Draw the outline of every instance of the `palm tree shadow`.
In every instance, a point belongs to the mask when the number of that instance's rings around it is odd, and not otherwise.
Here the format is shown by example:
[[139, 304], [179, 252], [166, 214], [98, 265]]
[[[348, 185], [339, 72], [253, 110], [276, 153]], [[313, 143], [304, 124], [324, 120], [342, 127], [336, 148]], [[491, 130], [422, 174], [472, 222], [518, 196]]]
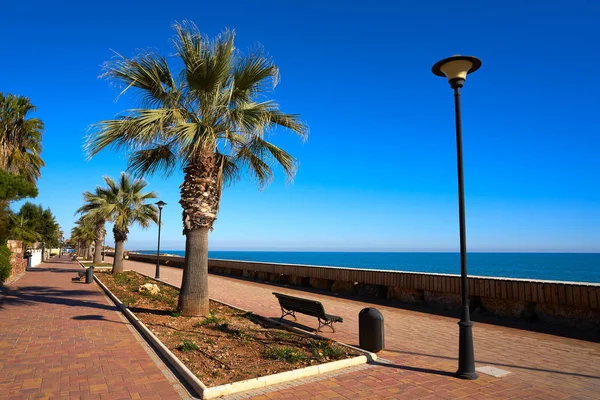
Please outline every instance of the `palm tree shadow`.
[[[0, 298], [0, 309], [10, 306], [31, 306], [42, 303], [68, 306], [73, 307], [88, 307], [97, 309], [117, 311], [116, 307], [105, 304], [100, 292], [84, 290], [64, 290], [52, 287], [28, 286], [23, 286], [16, 289], [5, 288], [4, 296]], [[92, 296], [97, 297], [98, 301], [79, 299], [83, 296], [88, 297]]]

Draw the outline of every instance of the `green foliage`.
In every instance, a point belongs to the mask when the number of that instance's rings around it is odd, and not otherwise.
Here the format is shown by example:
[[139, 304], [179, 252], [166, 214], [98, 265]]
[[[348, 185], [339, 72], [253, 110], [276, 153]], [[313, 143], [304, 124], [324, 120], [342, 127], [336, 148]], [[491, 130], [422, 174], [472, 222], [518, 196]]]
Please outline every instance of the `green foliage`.
[[23, 176], [27, 181], [34, 183], [40, 176], [40, 170], [45, 164], [41, 158], [43, 125], [42, 121], [37, 118], [28, 118], [28, 114], [36, 109], [26, 97], [0, 93], [0, 169], [14, 174]]
[[185, 352], [194, 351], [199, 349], [198, 345], [192, 342], [183, 340], [180, 344], [176, 346], [176, 349], [181, 350], [179, 351]]
[[29, 202], [25, 202], [17, 213], [10, 216], [9, 223], [9, 239], [21, 240], [28, 246], [35, 242], [44, 242], [46, 247], [57, 247], [59, 244], [59, 227], [50, 209], [45, 209], [40, 205], [35, 205]]
[[337, 359], [341, 358], [344, 354], [342, 350], [338, 348], [333, 346], [332, 342], [324, 340], [311, 340], [309, 343], [309, 349], [316, 358], [323, 359]]
[[210, 312], [210, 315], [203, 320], [197, 323], [197, 326], [201, 327], [204, 326], [217, 326], [223, 323], [224, 323], [225, 320], [216, 316], [213, 312]]
[[171, 313], [171, 316], [176, 318], [181, 316], [181, 312], [177, 311], [175, 311]]
[[115, 241], [126, 241], [130, 226], [137, 222], [143, 229], [149, 226], [151, 222], [158, 222], [158, 208], [152, 204], [147, 204], [148, 201], [157, 197], [156, 192], [142, 192], [148, 183], [141, 179], [132, 179], [129, 174], [122, 173], [118, 181], [114, 181], [111, 177], [104, 177], [106, 187], [98, 186], [94, 192], [84, 192], [85, 204], [77, 211], [83, 214], [83, 221], [96, 228], [99, 224], [103, 226], [105, 221], [113, 222], [113, 231], [115, 235]]
[[35, 198], [38, 194], [37, 189], [33, 183], [21, 176], [10, 173], [0, 169], [0, 201], [14, 201], [29, 197]]
[[235, 182], [242, 171], [248, 171], [261, 185], [269, 182], [273, 176], [272, 165], [279, 165], [290, 178], [295, 174], [296, 161], [291, 155], [266, 140], [266, 133], [279, 127], [285, 128], [305, 139], [309, 129], [296, 115], [283, 113], [276, 102], [266, 99], [266, 94], [278, 84], [279, 70], [261, 48], [249, 54], [241, 54], [234, 45], [235, 33], [229, 30], [212, 40], [202, 35], [193, 23], [175, 24], [175, 49], [183, 67], [182, 71], [172, 71], [163, 56], [147, 51], [132, 59], [120, 56], [105, 65], [105, 77], [124, 88], [123, 93], [131, 89], [137, 93], [141, 108], [127, 110], [120, 118], [98, 122], [86, 142], [86, 149], [90, 158], [106, 148], [129, 151], [128, 169], [139, 175], [162, 173], [168, 176], [178, 167], [199, 163], [201, 159], [211, 159], [218, 170], [218, 184]]
[[270, 347], [265, 351], [265, 356], [272, 359], [294, 363], [306, 360], [306, 357], [303, 353], [291, 347], [284, 346], [282, 347]]
[[0, 284], [4, 282], [9, 276], [11, 272], [11, 268], [10, 259], [11, 253], [7, 246], [3, 245], [0, 245]]

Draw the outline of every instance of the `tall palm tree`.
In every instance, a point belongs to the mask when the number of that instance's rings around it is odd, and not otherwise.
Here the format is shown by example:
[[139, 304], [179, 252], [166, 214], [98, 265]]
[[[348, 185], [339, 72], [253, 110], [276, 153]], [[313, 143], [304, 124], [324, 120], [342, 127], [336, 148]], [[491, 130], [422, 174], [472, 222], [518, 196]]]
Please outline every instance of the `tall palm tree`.
[[290, 178], [295, 174], [296, 162], [292, 156], [266, 139], [266, 135], [274, 128], [284, 127], [305, 139], [309, 131], [296, 115], [283, 113], [275, 102], [266, 98], [266, 93], [277, 85], [278, 69], [260, 48], [244, 56], [234, 46], [235, 33], [227, 31], [213, 40], [203, 37], [193, 23], [175, 24], [176, 37], [173, 43], [184, 70], [172, 72], [165, 57], [147, 52], [131, 59], [120, 56], [114, 61], [106, 64], [104, 76], [124, 87], [123, 93], [134, 87], [140, 97], [141, 108], [129, 110], [119, 118], [100, 122], [88, 138], [87, 149], [90, 158], [107, 147], [130, 150], [128, 169], [142, 175], [160, 172], [168, 176], [179, 167], [183, 169], [184, 179], [180, 187], [184, 232], [186, 239], [185, 265], [178, 306], [184, 316], [208, 316], [208, 235], [217, 216], [223, 185], [235, 181], [244, 170], [256, 177], [261, 186], [273, 179], [272, 164], [279, 164]]
[[98, 221], [113, 221], [113, 231], [115, 243], [115, 252], [112, 273], [118, 273], [123, 272], [123, 262], [124, 244], [127, 239], [130, 226], [136, 223], [145, 228], [149, 226], [151, 222], [158, 222], [158, 210], [155, 205], [145, 203], [149, 200], [157, 197], [155, 192], [142, 193], [148, 183], [142, 179], [132, 179], [128, 173], [122, 173], [117, 183], [111, 177], [104, 177], [107, 187], [95, 189], [97, 195], [91, 195], [88, 200], [94, 205], [86, 211], [84, 219], [93, 223], [96, 228]]
[[0, 94], [0, 168], [14, 174], [21, 175], [31, 182], [35, 182], [40, 176], [40, 169], [45, 165], [41, 157], [42, 146], [41, 142], [44, 125], [39, 118], [27, 118], [28, 114], [36, 110], [27, 97]]
[[102, 261], [100, 250], [106, 233], [105, 225], [106, 221], [109, 217], [106, 213], [98, 212], [92, 212], [93, 210], [102, 208], [107, 206], [111, 200], [111, 190], [97, 186], [94, 192], [87, 191], [83, 193], [84, 205], [78, 209], [76, 213], [80, 214], [94, 226], [94, 253], [93, 264], [100, 264]]

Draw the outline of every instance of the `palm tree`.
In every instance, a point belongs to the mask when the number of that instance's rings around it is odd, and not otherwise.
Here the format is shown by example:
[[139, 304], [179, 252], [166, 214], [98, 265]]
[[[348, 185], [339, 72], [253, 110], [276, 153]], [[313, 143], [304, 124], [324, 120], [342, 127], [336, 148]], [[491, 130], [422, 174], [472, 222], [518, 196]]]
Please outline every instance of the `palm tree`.
[[194, 24], [175, 24], [176, 37], [174, 42], [178, 57], [183, 64], [183, 70], [172, 72], [163, 56], [147, 52], [131, 59], [120, 56], [114, 61], [106, 64], [104, 76], [124, 86], [123, 92], [134, 87], [141, 100], [141, 108], [129, 110], [119, 118], [99, 122], [87, 141], [87, 150], [90, 158], [106, 147], [130, 150], [128, 169], [139, 175], [161, 172], [168, 176], [179, 167], [183, 169], [184, 177], [180, 190], [186, 248], [184, 271], [178, 307], [184, 316], [208, 316], [208, 235], [217, 216], [223, 185], [234, 182], [244, 170], [256, 177], [260, 185], [266, 185], [273, 177], [272, 164], [279, 164], [290, 178], [295, 174], [296, 162], [292, 156], [265, 139], [268, 132], [277, 127], [287, 128], [303, 138], [307, 138], [308, 128], [295, 115], [283, 113], [275, 102], [266, 98], [266, 92], [278, 83], [278, 69], [260, 49], [243, 56], [234, 46], [235, 32], [226, 31], [214, 40], [202, 36]]
[[102, 248], [102, 243], [106, 234], [105, 224], [108, 217], [108, 215], [97, 212], [93, 212], [93, 210], [99, 209], [108, 205], [111, 198], [111, 190], [97, 186], [94, 193], [87, 191], [83, 193], [84, 205], [78, 209], [76, 213], [80, 214], [94, 226], [94, 253], [93, 264], [100, 264], [102, 261], [100, 249]]
[[[158, 211], [155, 205], [145, 203], [149, 200], [157, 197], [155, 192], [142, 193], [143, 189], [147, 186], [147, 182], [141, 179], [132, 179], [128, 173], [121, 173], [118, 183], [109, 177], [104, 177], [107, 188], [97, 188], [96, 193], [88, 198], [92, 206], [87, 209], [84, 219], [93, 224], [95, 232], [98, 226], [98, 221], [113, 221], [113, 231], [115, 243], [115, 252], [112, 273], [118, 273], [123, 272], [123, 262], [124, 244], [127, 239], [130, 226], [136, 223], [145, 228], [149, 226], [151, 222], [158, 222]], [[95, 235], [97, 241], [98, 236]]]
[[44, 125], [39, 118], [27, 118], [28, 114], [36, 110], [27, 97], [0, 94], [0, 168], [11, 173], [22, 176], [31, 182], [35, 182], [40, 176], [40, 169], [45, 165], [41, 157], [42, 146], [41, 142]]
[[74, 241], [76, 245], [76, 253], [81, 256], [83, 256], [87, 260], [89, 259], [90, 247], [94, 240], [94, 225], [90, 223], [90, 221], [82, 217], [75, 222], [75, 227], [72, 228], [71, 233], [71, 241]]

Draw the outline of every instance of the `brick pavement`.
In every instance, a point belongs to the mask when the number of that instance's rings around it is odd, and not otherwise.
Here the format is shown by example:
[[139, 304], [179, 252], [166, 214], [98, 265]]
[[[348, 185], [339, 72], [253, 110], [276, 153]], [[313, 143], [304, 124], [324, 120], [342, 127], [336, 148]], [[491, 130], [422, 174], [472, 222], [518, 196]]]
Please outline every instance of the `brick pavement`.
[[71, 281], [80, 267], [65, 257], [61, 258], [56, 257], [28, 272], [13, 284], [5, 287], [0, 295], [0, 399], [135, 399], [139, 398], [158, 399], [178, 399], [186, 396], [181, 385], [152, 352], [104, 295], [97, 285]]
[[[512, 398], [561, 399], [565, 398], [600, 399], [600, 343], [592, 342], [484, 323], [476, 323], [474, 327], [476, 366], [490, 365], [511, 372], [507, 377], [497, 378], [481, 374], [477, 381], [462, 381], [451, 376], [457, 368], [458, 336], [457, 319], [390, 306], [373, 305], [383, 313], [385, 319], [386, 349], [378, 354], [385, 362], [375, 364], [369, 368], [324, 379], [317, 378], [300, 385], [275, 386], [232, 398], [239, 398], [257, 393], [256, 399], [363, 399], [452, 399], [456, 398], [475, 399], [508, 399]], [[324, 334], [353, 345], [358, 342], [358, 312], [369, 304], [362, 300], [355, 300], [261, 283], [214, 275], [209, 275], [210, 297], [267, 316], [280, 316], [279, 306], [271, 292], [276, 291], [321, 300], [329, 313], [343, 316], [346, 322], [336, 325], [337, 334]], [[180, 285], [182, 269], [161, 266], [161, 275], [166, 281]], [[155, 266], [145, 263], [126, 261], [124, 266], [153, 276]], [[299, 323], [312, 327], [317, 326], [314, 318], [299, 316]]]

